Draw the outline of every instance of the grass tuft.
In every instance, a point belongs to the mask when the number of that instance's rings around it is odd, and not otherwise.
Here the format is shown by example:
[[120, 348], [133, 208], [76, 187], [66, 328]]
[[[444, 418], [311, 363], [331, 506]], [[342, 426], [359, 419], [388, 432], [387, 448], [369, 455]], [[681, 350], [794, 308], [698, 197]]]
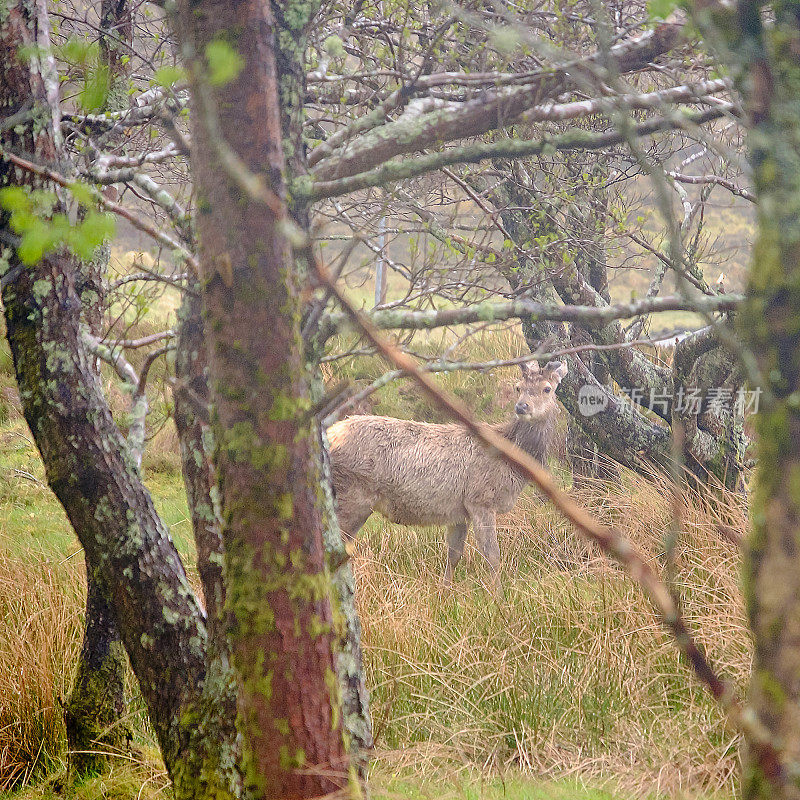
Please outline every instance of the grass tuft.
[[0, 618], [2, 625], [0, 636], [0, 792], [23, 786], [54, 770], [63, 769], [66, 743], [61, 702], [67, 694], [80, 646], [82, 627], [81, 609], [84, 593], [80, 568], [82, 561], [53, 564], [31, 558], [21, 558], [0, 550]]

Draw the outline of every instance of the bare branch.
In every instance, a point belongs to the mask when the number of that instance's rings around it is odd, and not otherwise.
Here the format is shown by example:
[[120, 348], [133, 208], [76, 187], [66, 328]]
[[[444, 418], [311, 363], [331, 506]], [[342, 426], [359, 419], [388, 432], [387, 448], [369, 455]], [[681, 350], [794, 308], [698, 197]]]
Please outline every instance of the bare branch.
[[694, 185], [707, 184], [718, 185], [726, 189], [736, 196], [741, 197], [753, 203], [758, 202], [755, 194], [748, 190], [739, 186], [733, 181], [713, 174], [703, 175], [689, 175], [671, 171], [667, 171], [666, 175], [676, 181], [682, 183]]
[[[420, 119], [402, 120], [383, 126], [372, 134], [353, 140], [318, 164], [314, 173], [321, 181], [350, 176], [372, 168], [397, 155], [469, 137], [477, 136], [515, 122], [526, 111], [574, 87], [579, 76], [596, 72], [604, 62], [605, 54], [598, 52], [585, 59], [571, 62], [556, 69], [544, 70], [532, 77], [526, 85], [489, 93], [451, 108], [430, 113]], [[676, 17], [657, 25], [654, 29], [620, 44], [612, 50], [619, 72], [624, 73], [638, 69], [672, 48], [679, 40], [685, 24], [685, 17]]]
[[176, 333], [172, 330], [167, 330], [137, 339], [131, 340], [119, 340], [112, 342], [105, 342], [107, 346], [115, 350], [120, 349], [135, 349], [150, 345], [162, 340], [175, 338]]
[[[474, 163], [493, 158], [519, 158], [559, 150], [569, 151], [602, 149], [628, 141], [628, 135], [612, 129], [601, 134], [578, 130], [537, 140], [505, 139], [497, 142], [473, 144], [415, 158], [388, 162], [379, 167], [344, 178], [332, 180], [315, 180], [319, 173], [315, 173], [315, 179], [307, 186], [297, 185], [294, 192], [305, 195], [312, 201], [337, 196], [361, 189], [385, 185], [396, 181], [416, 177], [438, 169], [460, 163]], [[735, 113], [735, 106], [725, 103], [695, 114], [676, 114], [658, 117], [634, 127], [633, 135], [641, 137], [663, 131], [697, 126], [718, 118]]]
[[[405, 309], [380, 309], [370, 314], [370, 324], [379, 329], [429, 330], [433, 328], [482, 322], [497, 322], [514, 318], [544, 321], [579, 322], [586, 324], [601, 324], [637, 316], [641, 314], [665, 311], [692, 311], [714, 313], [735, 310], [743, 301], [743, 295], [730, 295], [702, 296], [690, 299], [676, 296], [656, 297], [612, 305], [601, 306], [547, 305], [528, 298], [495, 303], [487, 302], [460, 308], [449, 308], [437, 310], [413, 311]], [[345, 313], [334, 313], [329, 315], [322, 329], [325, 339], [348, 324], [349, 316]]]
[[[135, 227], [161, 244], [181, 254], [194, 273], [198, 274], [198, 263], [194, 255], [176, 240], [156, 227], [153, 223], [141, 218], [121, 205], [106, 198], [97, 190], [92, 187], [87, 187], [98, 204], [107, 210], [127, 220]], [[41, 166], [6, 151], [2, 151], [3, 157], [24, 170], [43, 177], [65, 188], [70, 188], [74, 182], [69, 180], [59, 173], [47, 167]]]

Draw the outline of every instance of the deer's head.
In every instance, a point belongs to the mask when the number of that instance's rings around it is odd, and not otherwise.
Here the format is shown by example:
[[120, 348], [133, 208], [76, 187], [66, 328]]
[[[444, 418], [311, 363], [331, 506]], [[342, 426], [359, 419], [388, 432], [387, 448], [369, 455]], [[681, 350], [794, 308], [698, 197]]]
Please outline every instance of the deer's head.
[[541, 368], [536, 361], [520, 364], [522, 375], [521, 379], [516, 388], [519, 394], [514, 410], [518, 417], [534, 422], [551, 415], [556, 408], [556, 401], [555, 390], [568, 370], [566, 363], [555, 361], [551, 361]]

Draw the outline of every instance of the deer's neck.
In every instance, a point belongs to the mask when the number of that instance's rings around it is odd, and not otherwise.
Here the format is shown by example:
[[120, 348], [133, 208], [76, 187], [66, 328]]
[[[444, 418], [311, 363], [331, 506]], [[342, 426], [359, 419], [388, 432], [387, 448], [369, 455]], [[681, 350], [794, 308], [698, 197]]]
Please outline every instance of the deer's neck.
[[499, 427], [499, 432], [523, 450], [541, 462], [545, 462], [547, 452], [553, 435], [555, 420], [552, 415], [533, 422], [516, 417]]

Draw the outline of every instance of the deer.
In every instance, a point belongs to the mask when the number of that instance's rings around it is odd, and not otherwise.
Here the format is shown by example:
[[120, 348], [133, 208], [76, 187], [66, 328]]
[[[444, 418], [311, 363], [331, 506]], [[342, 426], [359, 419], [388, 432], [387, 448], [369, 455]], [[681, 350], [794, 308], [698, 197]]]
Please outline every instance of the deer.
[[[462, 556], [470, 522], [479, 550], [490, 567], [495, 595], [499, 589], [500, 550], [497, 539], [496, 515], [512, 510], [528, 479], [477, 440], [461, 424], [439, 424], [369, 415], [355, 415], [333, 424], [328, 430], [333, 487], [338, 521], [344, 538], [352, 541], [374, 511], [394, 523], [411, 526], [448, 526], [445, 584], [453, 581], [453, 573]], [[519, 393], [511, 420], [490, 426], [540, 462], [545, 463], [559, 412], [555, 391], [567, 371], [567, 364], [553, 360], [541, 368], [537, 362], [521, 362], [521, 379], [515, 388]]]

